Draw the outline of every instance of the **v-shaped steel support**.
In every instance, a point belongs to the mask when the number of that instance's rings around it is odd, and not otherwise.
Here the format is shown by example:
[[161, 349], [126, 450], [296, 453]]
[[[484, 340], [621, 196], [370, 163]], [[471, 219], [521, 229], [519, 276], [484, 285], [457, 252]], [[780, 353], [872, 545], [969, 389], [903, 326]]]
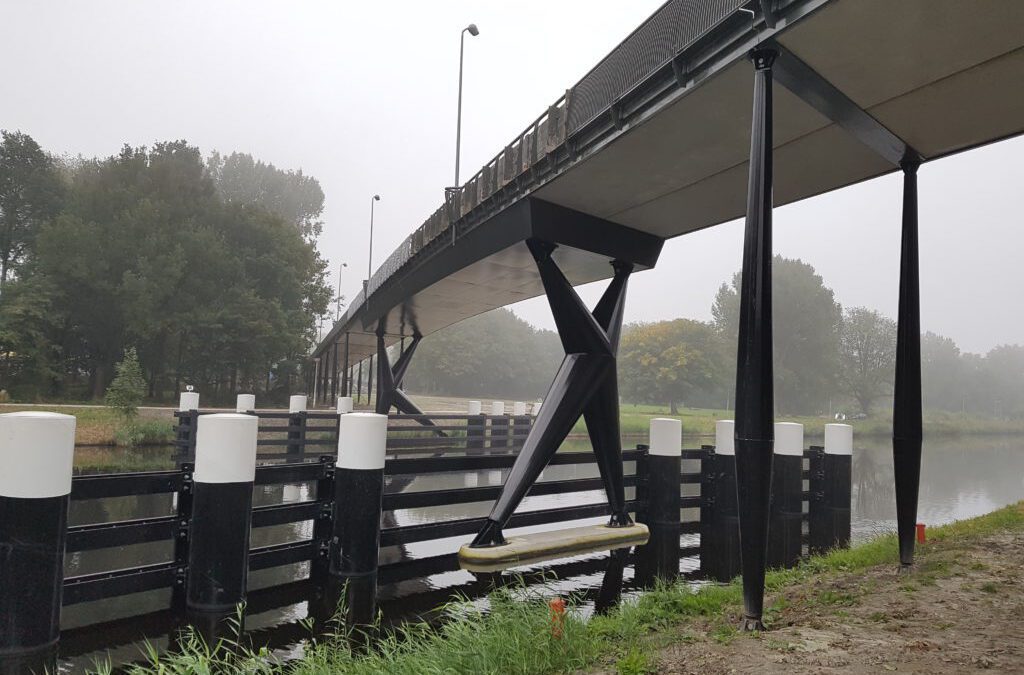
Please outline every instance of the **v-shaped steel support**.
[[[390, 361], [385, 344], [383, 328], [379, 326], [377, 332], [377, 374], [378, 380], [375, 413], [387, 415], [393, 406], [402, 414], [415, 415], [423, 415], [422, 411], [415, 405], [401, 389], [401, 385], [414, 353], [421, 339], [422, 335], [414, 334], [409, 345], [402, 353], [393, 366]], [[419, 416], [416, 421], [425, 426], [435, 426], [431, 419]], [[435, 430], [436, 434], [443, 436], [443, 432]]]
[[563, 361], [545, 398], [539, 414], [515, 462], [487, 521], [472, 543], [474, 547], [504, 544], [502, 529], [579, 418], [584, 415], [609, 502], [612, 526], [623, 526], [633, 523], [625, 509], [618, 402], [616, 362], [628, 278], [633, 268], [632, 264], [616, 261], [612, 263], [616, 273], [593, 312], [589, 311], [552, 258], [556, 245], [537, 240], [528, 240], [527, 244], [536, 262], [565, 352]]

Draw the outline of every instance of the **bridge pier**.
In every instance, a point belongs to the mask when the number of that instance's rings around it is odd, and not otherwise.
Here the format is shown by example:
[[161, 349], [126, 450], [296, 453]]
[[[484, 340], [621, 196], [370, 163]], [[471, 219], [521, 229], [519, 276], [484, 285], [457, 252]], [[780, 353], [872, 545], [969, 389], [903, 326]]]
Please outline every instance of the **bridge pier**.
[[777, 52], [771, 48], [752, 51], [751, 59], [755, 67], [747, 207], [740, 299], [736, 386], [735, 425], [736, 476], [744, 605], [743, 630], [762, 630], [763, 600], [767, 552], [774, 437], [774, 424], [771, 261], [772, 257], [772, 187], [773, 183], [772, 140], [772, 68]]
[[582, 414], [586, 417], [588, 429], [608, 498], [611, 515], [610, 526], [627, 526], [633, 523], [625, 508], [616, 373], [616, 357], [623, 316], [626, 287], [634, 265], [620, 261], [613, 262], [614, 277], [593, 312], [589, 311], [552, 258], [556, 244], [531, 238], [527, 244], [537, 266], [566, 355], [544, 400], [544, 404], [514, 464], [488, 519], [472, 543], [472, 548], [505, 544], [502, 528]]

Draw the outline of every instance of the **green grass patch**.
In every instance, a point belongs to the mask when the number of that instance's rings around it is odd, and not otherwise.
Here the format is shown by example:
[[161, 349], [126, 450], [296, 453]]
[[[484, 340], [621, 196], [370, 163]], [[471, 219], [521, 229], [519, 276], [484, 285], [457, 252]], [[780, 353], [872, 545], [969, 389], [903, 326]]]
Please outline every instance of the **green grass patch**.
[[[224, 644], [209, 648], [192, 635], [180, 651], [162, 656], [151, 655], [149, 664], [128, 669], [137, 675], [206, 672], [229, 673], [279, 673], [283, 675], [310, 675], [322, 673], [464, 673], [499, 674], [575, 672], [599, 664], [613, 665], [620, 673], [645, 673], [652, 667], [650, 647], [666, 629], [676, 636], [685, 633], [687, 620], [710, 618], [713, 639], [726, 643], [737, 637], [734, 618], [742, 603], [742, 591], [738, 580], [726, 585], [707, 584], [696, 590], [687, 583], [663, 584], [608, 613], [584, 620], [572, 602], [564, 619], [560, 636], [553, 635], [550, 614], [543, 588], [500, 590], [490, 596], [490, 612], [474, 604], [456, 601], [444, 609], [447, 619], [439, 624], [411, 623], [385, 634], [369, 653], [352, 649], [344, 636], [308, 644], [303, 658], [287, 664], [273, 663], [267, 653]], [[766, 582], [769, 592], [815, 581], [815, 577], [854, 572], [880, 565], [897, 565], [898, 553], [895, 537], [888, 535], [856, 547], [809, 559], [792, 569], [768, 571]], [[922, 546], [922, 553], [934, 553], [949, 545], [1008, 530], [1024, 530], [1024, 502], [984, 516], [931, 529], [931, 542]], [[847, 593], [833, 593], [825, 604], [841, 606], [857, 598]], [[767, 614], [770, 619], [785, 609], [783, 604]], [[869, 618], [886, 623], [887, 617], [879, 612]]]

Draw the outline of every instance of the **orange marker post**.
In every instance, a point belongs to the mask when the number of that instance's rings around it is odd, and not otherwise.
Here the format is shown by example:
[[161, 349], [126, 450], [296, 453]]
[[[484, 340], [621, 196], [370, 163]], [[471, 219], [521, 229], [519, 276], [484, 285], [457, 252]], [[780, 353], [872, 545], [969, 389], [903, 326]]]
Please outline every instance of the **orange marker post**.
[[563, 632], [563, 622], [566, 608], [566, 604], [563, 598], [558, 597], [550, 600], [549, 604], [552, 628], [552, 636], [557, 639], [561, 639]]

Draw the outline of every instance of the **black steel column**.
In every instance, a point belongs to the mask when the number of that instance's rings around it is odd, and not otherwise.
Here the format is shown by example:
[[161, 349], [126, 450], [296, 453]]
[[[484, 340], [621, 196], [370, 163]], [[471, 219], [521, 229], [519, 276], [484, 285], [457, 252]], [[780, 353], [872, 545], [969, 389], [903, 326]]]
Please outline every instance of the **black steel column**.
[[350, 334], [346, 332], [345, 337], [345, 341], [343, 369], [342, 390], [342, 396], [351, 396], [350, 385], [351, 376], [350, 367]]
[[740, 304], [736, 391], [735, 447], [744, 603], [743, 630], [762, 630], [763, 598], [766, 561], [773, 445], [774, 404], [773, 399], [772, 309], [771, 263], [772, 259], [772, 66], [776, 53], [771, 49], [752, 51], [751, 58], [755, 67], [750, 162]]
[[333, 407], [335, 403], [338, 394], [339, 376], [342, 371], [339, 364], [339, 345], [335, 341], [333, 349], [333, 359], [331, 372], [330, 400], [326, 402]]
[[338, 450], [335, 473], [334, 533], [330, 551], [330, 575], [345, 585], [345, 605], [349, 625], [367, 625], [373, 622], [376, 604], [377, 571], [384, 482], [384, 471], [387, 430], [387, 416], [373, 413], [352, 413], [340, 416]]
[[358, 365], [358, 371], [356, 388], [355, 395], [355, 400], [356, 404], [361, 403], [362, 389], [362, 375], [363, 361], [361, 360]]
[[893, 451], [898, 533], [901, 565], [906, 568], [913, 563], [923, 431], [921, 392], [921, 367], [917, 180], [918, 162], [903, 162], [904, 181], [897, 342], [895, 373], [893, 424]]
[[[226, 629], [220, 622], [234, 614], [237, 605], [245, 601], [249, 562], [250, 529], [259, 419], [252, 414], [205, 414], [198, 424], [191, 521], [189, 537], [186, 600], [191, 622], [205, 632]], [[216, 638], [216, 634], [203, 637]]]
[[72, 474], [75, 427], [75, 417], [56, 413], [16, 412], [0, 415], [0, 673], [56, 672], [56, 648], [60, 633], [64, 555]]

